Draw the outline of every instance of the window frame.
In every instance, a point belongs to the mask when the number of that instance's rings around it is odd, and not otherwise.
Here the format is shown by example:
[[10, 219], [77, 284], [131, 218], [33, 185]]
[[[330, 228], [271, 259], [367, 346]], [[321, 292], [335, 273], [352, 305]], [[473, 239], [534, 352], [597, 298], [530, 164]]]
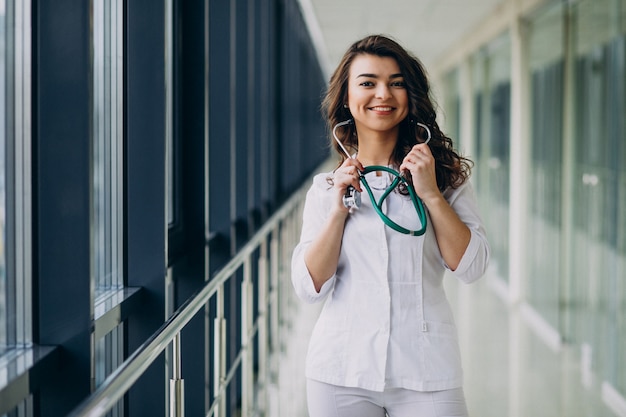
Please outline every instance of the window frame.
[[[5, 74], [4, 80], [5, 84], [4, 97], [0, 98], [5, 100], [4, 151], [5, 198], [4, 203], [5, 229], [3, 233], [3, 241], [6, 285], [3, 292], [6, 308], [4, 316], [3, 328], [0, 332], [0, 355], [3, 350], [29, 347], [32, 343], [32, 238], [32, 216], [31, 99], [31, 6], [29, 2], [6, 0], [5, 7]], [[14, 28], [12, 32], [7, 28]]]

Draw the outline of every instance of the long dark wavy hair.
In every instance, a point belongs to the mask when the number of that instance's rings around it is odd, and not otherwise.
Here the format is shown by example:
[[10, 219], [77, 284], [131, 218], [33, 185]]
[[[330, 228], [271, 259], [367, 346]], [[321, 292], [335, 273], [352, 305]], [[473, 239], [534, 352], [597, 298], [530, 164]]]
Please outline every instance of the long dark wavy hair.
[[[452, 140], [441, 131], [436, 121], [436, 114], [425, 69], [419, 59], [413, 56], [395, 41], [383, 35], [370, 35], [356, 42], [348, 49], [332, 76], [322, 104], [322, 110], [326, 114], [328, 127], [331, 131], [330, 146], [336, 150], [341, 158], [339, 165], [347, 158], [332, 136], [332, 129], [338, 123], [352, 118], [349, 108], [345, 108], [344, 104], [348, 102], [348, 84], [351, 65], [356, 56], [366, 54], [395, 59], [404, 78], [409, 102], [409, 113], [406, 119], [400, 123], [398, 140], [391, 157], [390, 163], [397, 167], [415, 144], [423, 143], [427, 136], [426, 131], [415, 123], [419, 122], [429, 127], [431, 139], [428, 144], [435, 159], [437, 184], [441, 192], [449, 187], [457, 188], [469, 178], [473, 162], [454, 151]], [[355, 125], [352, 123], [337, 129], [337, 135], [347, 149], [352, 152], [357, 152], [358, 140]]]

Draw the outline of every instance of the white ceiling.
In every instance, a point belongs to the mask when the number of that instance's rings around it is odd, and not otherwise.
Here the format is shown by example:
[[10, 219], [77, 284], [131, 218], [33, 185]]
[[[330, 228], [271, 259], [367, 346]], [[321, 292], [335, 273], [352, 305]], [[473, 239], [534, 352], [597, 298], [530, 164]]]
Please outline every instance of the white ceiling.
[[334, 69], [346, 49], [355, 41], [369, 34], [385, 34], [391, 36], [421, 59], [427, 69], [436, 62], [448, 49], [478, 26], [500, 4], [512, 0], [329, 0], [300, 0], [309, 28], [316, 44], [324, 67], [328, 74]]

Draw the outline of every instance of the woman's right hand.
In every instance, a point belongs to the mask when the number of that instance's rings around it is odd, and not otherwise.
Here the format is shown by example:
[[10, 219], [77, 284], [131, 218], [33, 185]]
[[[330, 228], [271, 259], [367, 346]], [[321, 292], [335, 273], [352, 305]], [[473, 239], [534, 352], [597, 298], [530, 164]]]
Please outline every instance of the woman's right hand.
[[348, 158], [343, 163], [334, 173], [333, 178], [333, 185], [337, 193], [337, 205], [339, 210], [343, 213], [349, 213], [349, 208], [344, 207], [343, 200], [343, 196], [346, 194], [348, 187], [353, 186], [357, 192], [362, 192], [359, 173], [364, 169], [361, 163], [355, 158]]

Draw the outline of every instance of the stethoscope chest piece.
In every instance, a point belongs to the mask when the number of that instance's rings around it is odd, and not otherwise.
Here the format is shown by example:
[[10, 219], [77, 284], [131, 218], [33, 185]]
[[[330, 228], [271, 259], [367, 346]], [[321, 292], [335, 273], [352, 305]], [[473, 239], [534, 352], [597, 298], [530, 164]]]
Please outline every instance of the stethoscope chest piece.
[[361, 193], [351, 186], [347, 188], [346, 193], [343, 195], [342, 199], [344, 207], [351, 209], [359, 209], [361, 205]]

